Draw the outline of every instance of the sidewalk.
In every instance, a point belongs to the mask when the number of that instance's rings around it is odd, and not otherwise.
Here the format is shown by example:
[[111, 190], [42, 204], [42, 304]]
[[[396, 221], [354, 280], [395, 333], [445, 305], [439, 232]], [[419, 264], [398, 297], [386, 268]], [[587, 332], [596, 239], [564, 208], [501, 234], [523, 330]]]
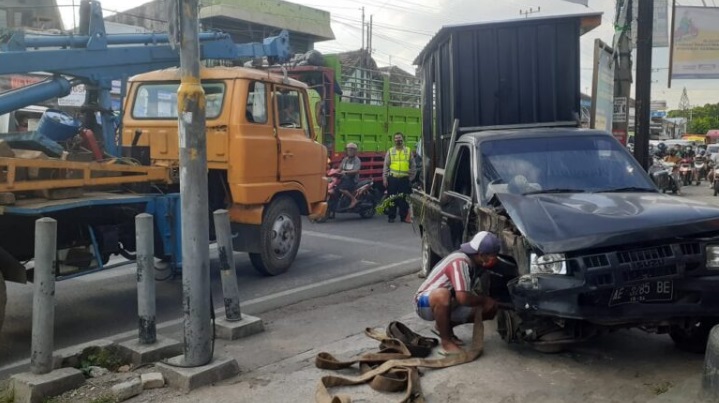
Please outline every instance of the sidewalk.
[[[666, 335], [648, 335], [639, 331], [617, 332], [559, 354], [549, 355], [536, 352], [525, 346], [508, 345], [500, 339], [493, 321], [485, 323], [485, 353], [476, 361], [456, 367], [422, 371], [421, 384], [427, 402], [471, 402], [475, 401], [503, 403], [540, 401], [547, 402], [652, 402], [656, 403], [699, 402], [698, 393], [704, 356], [678, 351]], [[343, 361], [368, 351], [376, 351], [378, 343], [362, 334], [366, 327], [384, 328], [392, 320], [400, 320], [417, 332], [429, 336], [432, 323], [421, 320], [415, 315], [411, 300], [421, 281], [415, 274], [382, 283], [307, 301], [259, 315], [265, 323], [265, 332], [245, 339], [229, 342], [217, 340], [215, 357], [234, 357], [243, 371], [234, 379], [185, 394], [170, 388], [146, 391], [127, 402], [212, 403], [237, 402], [314, 402], [315, 389], [321, 376], [335, 372], [315, 369], [314, 358], [320, 352], [328, 352]], [[380, 394], [364, 386], [332, 389], [332, 393], [347, 393], [357, 402], [397, 402], [400, 394]], [[471, 325], [456, 329], [459, 337], [467, 341], [471, 338]], [[78, 399], [82, 394], [70, 398], [73, 403], [98, 401]], [[339, 374], [351, 376], [357, 372], [346, 370]], [[153, 368], [142, 368], [137, 372], [149, 372]], [[172, 337], [181, 338], [179, 333], [166, 335]]]
[[[494, 322], [486, 322], [485, 354], [476, 361], [457, 367], [435, 370], [423, 370], [422, 386], [427, 402], [517, 402], [534, 401], [557, 402], [683, 402], [700, 401], [697, 396], [703, 357], [677, 351], [667, 336], [647, 335], [639, 331], [623, 332], [608, 336], [590, 345], [578, 346], [569, 352], [553, 355], [539, 353], [522, 346], [507, 346], [496, 333]], [[314, 356], [325, 350], [340, 359], [347, 359], [367, 351], [376, 351], [378, 343], [362, 335], [365, 327], [385, 327], [390, 321], [400, 320], [419, 333], [430, 336], [431, 323], [422, 321], [414, 314], [411, 299], [421, 280], [411, 275], [385, 283], [308, 301], [261, 315], [267, 331], [250, 338], [230, 343], [218, 341], [216, 347], [217, 355], [236, 357], [243, 372], [239, 377], [230, 381], [197, 390], [187, 395], [168, 389], [142, 394], [130, 402], [217, 402], [313, 402], [315, 389], [321, 376], [332, 372], [314, 368]], [[347, 393], [357, 402], [396, 402], [399, 395], [378, 394], [365, 386], [333, 389], [333, 393]], [[456, 333], [466, 341], [471, 338], [471, 326], [462, 326]]]

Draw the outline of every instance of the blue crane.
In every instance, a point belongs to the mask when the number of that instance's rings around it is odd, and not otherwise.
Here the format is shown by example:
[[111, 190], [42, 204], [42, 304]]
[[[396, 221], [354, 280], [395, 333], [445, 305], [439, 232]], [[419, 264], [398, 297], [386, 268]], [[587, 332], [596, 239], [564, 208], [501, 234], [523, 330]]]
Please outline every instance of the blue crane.
[[[72, 87], [82, 83], [92, 88], [86, 101], [88, 105], [95, 105], [101, 117], [102, 135], [106, 153], [115, 156], [120, 155], [120, 145], [116, 135], [110, 95], [113, 80], [122, 80], [121, 94], [124, 95], [126, 79], [133, 75], [149, 71], [178, 66], [179, 62], [179, 47], [171, 45], [171, 37], [167, 34], [106, 34], [100, 2], [84, 0], [80, 6], [81, 21], [87, 21], [80, 28], [80, 34], [41, 36], [16, 32], [6, 35], [0, 34], [0, 74], [13, 74], [43, 71], [54, 75], [48, 80], [15, 90], [0, 94], [0, 115], [55, 97], [63, 97], [70, 94]], [[201, 59], [235, 60], [264, 57], [280, 61], [286, 60], [289, 56], [289, 33], [284, 29], [279, 35], [264, 39], [262, 43], [235, 44], [229, 34], [218, 32], [206, 32], [199, 35]]]

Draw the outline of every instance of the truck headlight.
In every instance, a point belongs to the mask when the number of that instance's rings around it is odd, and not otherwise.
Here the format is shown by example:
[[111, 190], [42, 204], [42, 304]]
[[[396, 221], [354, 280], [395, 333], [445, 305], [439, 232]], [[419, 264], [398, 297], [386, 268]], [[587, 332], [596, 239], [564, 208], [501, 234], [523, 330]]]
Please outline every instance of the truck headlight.
[[706, 268], [711, 269], [719, 269], [719, 245], [706, 245]]
[[[533, 274], [543, 273], [550, 274], [559, 274], [563, 275], [567, 274], [567, 266], [564, 254], [550, 254], [539, 256], [533, 253], [530, 256], [530, 273]], [[717, 257], [719, 258], [719, 247], [717, 247]], [[719, 264], [719, 259], [717, 263]]]

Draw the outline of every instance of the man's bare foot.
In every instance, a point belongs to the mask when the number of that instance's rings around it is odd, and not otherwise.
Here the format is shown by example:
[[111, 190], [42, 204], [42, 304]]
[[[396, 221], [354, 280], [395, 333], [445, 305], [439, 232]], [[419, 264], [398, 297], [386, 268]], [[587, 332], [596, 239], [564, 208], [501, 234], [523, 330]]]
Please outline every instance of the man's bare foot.
[[443, 355], [458, 353], [462, 352], [463, 350], [458, 346], [450, 340], [446, 339], [442, 339], [440, 343], [442, 348]]
[[348, 208], [351, 209], [355, 207], [358, 203], [358, 202], [355, 198], [351, 203]]

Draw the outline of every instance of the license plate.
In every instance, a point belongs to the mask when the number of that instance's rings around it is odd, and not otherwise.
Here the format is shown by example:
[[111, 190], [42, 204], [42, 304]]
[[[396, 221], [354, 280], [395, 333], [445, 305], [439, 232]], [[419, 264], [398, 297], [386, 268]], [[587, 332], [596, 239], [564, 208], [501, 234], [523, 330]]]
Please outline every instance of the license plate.
[[610, 306], [618, 305], [628, 303], [666, 301], [671, 301], [673, 294], [673, 282], [670, 280], [659, 280], [657, 281], [650, 281], [639, 283], [634, 285], [615, 288], [610, 298], [609, 303]]

